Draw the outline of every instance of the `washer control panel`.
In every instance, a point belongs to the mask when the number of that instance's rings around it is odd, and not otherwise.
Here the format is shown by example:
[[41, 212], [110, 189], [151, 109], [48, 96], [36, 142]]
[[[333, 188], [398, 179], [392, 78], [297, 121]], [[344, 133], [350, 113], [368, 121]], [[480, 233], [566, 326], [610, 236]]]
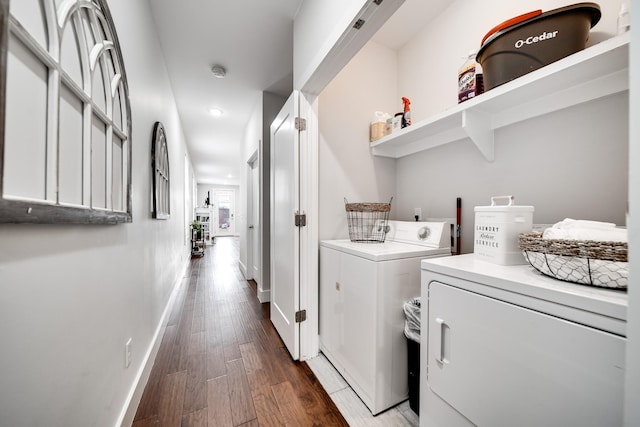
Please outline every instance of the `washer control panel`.
[[394, 221], [388, 221], [389, 231], [385, 240], [390, 240], [419, 245], [442, 248], [451, 246], [451, 222], [430, 222]]

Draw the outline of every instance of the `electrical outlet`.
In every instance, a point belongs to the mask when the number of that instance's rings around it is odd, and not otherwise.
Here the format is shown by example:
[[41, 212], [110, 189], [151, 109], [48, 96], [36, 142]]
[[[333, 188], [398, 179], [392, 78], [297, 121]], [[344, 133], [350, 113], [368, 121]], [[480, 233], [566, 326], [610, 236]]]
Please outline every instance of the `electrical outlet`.
[[125, 368], [129, 367], [131, 363], [131, 352], [132, 338], [129, 338], [127, 342], [125, 344]]
[[422, 219], [422, 215], [421, 208], [414, 208], [414, 217], [417, 217], [417, 220], [421, 220]]

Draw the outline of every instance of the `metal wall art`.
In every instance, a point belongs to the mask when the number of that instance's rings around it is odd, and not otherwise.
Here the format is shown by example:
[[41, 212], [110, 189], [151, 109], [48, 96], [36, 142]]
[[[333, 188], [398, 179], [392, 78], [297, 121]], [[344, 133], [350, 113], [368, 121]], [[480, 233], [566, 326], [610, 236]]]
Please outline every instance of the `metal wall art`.
[[153, 217], [157, 219], [166, 219], [170, 218], [170, 175], [168, 151], [165, 131], [163, 126], [160, 122], [156, 122], [154, 126], [152, 144], [152, 151], [151, 155], [152, 161], [153, 185]]
[[105, 224], [132, 222], [131, 157], [131, 113], [128, 89], [122, 54], [111, 15], [106, 0], [10, 0], [0, 0], [0, 222]]

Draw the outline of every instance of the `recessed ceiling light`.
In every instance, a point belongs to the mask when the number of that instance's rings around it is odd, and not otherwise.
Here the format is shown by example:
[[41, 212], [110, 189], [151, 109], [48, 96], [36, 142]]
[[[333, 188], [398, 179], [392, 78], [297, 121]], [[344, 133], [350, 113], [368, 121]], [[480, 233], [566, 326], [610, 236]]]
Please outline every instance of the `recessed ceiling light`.
[[223, 113], [224, 112], [220, 109], [215, 107], [210, 109], [209, 111], [211, 115], [216, 116], [221, 116]]
[[231, 179], [233, 176], [230, 174], [228, 174], [227, 177], [229, 179]]
[[213, 67], [212, 65], [211, 71], [214, 76], [218, 78], [222, 78], [225, 77], [226, 73], [226, 69], [223, 67], [219, 65], [214, 65]]

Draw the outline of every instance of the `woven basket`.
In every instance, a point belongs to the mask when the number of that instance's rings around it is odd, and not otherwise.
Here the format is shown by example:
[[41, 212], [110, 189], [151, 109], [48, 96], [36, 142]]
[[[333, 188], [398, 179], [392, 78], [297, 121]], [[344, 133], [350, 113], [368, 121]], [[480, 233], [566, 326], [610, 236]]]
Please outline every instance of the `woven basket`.
[[345, 197], [345, 209], [347, 214], [348, 228], [350, 240], [354, 242], [373, 243], [384, 243], [388, 229], [388, 219], [391, 208], [391, 201], [388, 203], [348, 203]]
[[519, 246], [528, 262], [537, 270], [544, 274], [557, 279], [570, 282], [601, 287], [619, 289], [626, 289], [628, 281], [628, 243], [618, 242], [584, 241], [552, 239], [543, 239], [541, 233], [524, 233], [519, 235]]

